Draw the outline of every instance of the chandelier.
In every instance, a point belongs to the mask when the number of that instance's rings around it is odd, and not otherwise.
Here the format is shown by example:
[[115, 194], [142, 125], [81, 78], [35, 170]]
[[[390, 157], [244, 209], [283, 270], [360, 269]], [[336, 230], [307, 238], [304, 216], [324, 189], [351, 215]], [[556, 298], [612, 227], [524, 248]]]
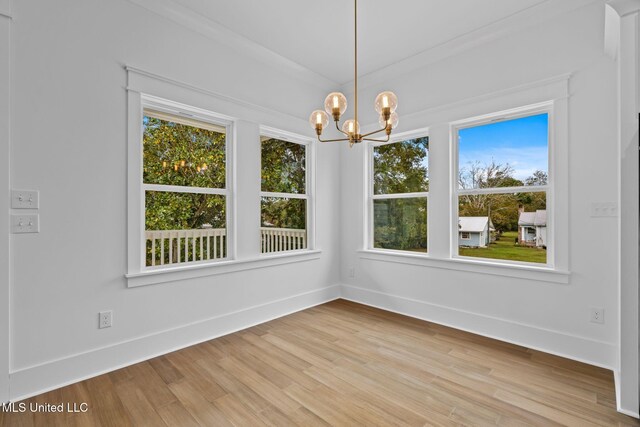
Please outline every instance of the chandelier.
[[[358, 85], [357, 56], [357, 0], [354, 0], [354, 55], [355, 59], [354, 72], [354, 119], [346, 120], [340, 128], [339, 123], [340, 119], [347, 109], [347, 100], [343, 93], [333, 92], [326, 97], [324, 105], [326, 111], [318, 110], [313, 111], [309, 120], [311, 127], [315, 129], [319, 142], [329, 142], [348, 141], [351, 145], [367, 140], [367, 141], [388, 142], [392, 131], [398, 124], [398, 116], [395, 111], [397, 107], [397, 97], [393, 92], [387, 91], [378, 94], [375, 100], [375, 109], [380, 116], [379, 121], [380, 129], [364, 134], [360, 134], [360, 125], [358, 121]], [[337, 130], [347, 136], [342, 138], [323, 140], [321, 136], [323, 131], [329, 124], [329, 114], [333, 118]], [[386, 132], [386, 139], [382, 140], [369, 137], [382, 132]]]

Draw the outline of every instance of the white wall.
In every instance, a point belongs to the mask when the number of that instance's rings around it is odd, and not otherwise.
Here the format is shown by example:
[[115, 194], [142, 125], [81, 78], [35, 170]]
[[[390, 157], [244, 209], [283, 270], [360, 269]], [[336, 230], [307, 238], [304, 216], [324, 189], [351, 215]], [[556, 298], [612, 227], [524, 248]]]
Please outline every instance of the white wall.
[[[603, 6], [597, 2], [544, 24], [501, 38], [367, 89], [359, 97], [364, 100], [373, 99], [380, 89], [394, 90], [399, 98], [400, 132], [431, 126], [431, 190], [439, 205], [430, 209], [431, 239], [446, 240], [449, 228], [448, 170], [449, 154], [449, 134], [447, 124], [439, 121], [439, 108], [447, 105], [461, 110], [484, 95], [495, 93], [507, 98], [503, 91], [570, 73], [568, 107], [569, 162], [559, 167], [559, 172], [568, 171], [568, 194], [557, 194], [558, 198], [566, 200], [569, 213], [568, 267], [571, 272], [569, 284], [460, 271], [449, 268], [410, 265], [397, 257], [375, 257], [359, 252], [363, 244], [363, 146], [343, 150], [341, 160], [344, 188], [342, 195], [342, 264], [343, 296], [442, 323], [616, 369], [618, 304], [616, 248], [618, 244], [617, 218], [590, 218], [589, 207], [592, 202], [615, 202], [618, 186], [618, 154], [616, 144], [616, 63], [603, 54]], [[590, 307], [604, 307], [606, 315], [605, 325], [589, 323]], [[349, 277], [349, 268], [356, 267], [355, 278]], [[449, 253], [436, 253], [443, 258]]]
[[0, 160], [0, 273], [0, 403], [8, 401], [9, 397], [9, 284], [10, 277], [9, 260], [9, 194], [9, 169], [10, 107], [11, 95], [10, 85], [11, 33], [11, 17], [10, 5], [8, 1], [2, 0], [0, 4]]
[[[262, 124], [302, 134], [311, 134], [305, 116], [328, 91], [283, 73], [125, 0], [14, 2], [13, 129], [11, 152], [11, 187], [40, 190], [40, 234], [12, 235], [11, 395], [14, 399], [227, 332], [333, 298], [339, 295], [338, 278], [338, 210], [333, 198], [338, 190], [338, 148], [324, 145], [317, 150], [317, 248], [321, 250], [319, 259], [130, 289], [125, 283], [127, 235], [127, 101], [125, 64], [224, 96], [209, 96], [211, 104], [236, 109], [217, 113], [233, 115], [240, 111], [244, 132], [238, 141], [238, 184], [245, 189], [251, 180], [259, 191], [259, 141], [248, 136]], [[96, 314], [102, 310], [114, 311], [114, 327], [98, 331]], [[238, 206], [258, 206], [252, 198], [257, 192], [238, 193]], [[251, 104], [280, 111], [273, 114]], [[193, 94], [196, 100], [207, 96]]]
[[[365, 89], [360, 99], [372, 101], [379, 89], [393, 89], [400, 98], [401, 131], [431, 126], [432, 146], [447, 163], [449, 133], [432, 109], [565, 74], [570, 72], [568, 187], [570, 278], [567, 284], [398, 263], [396, 258], [365, 259], [362, 254], [364, 206], [363, 146], [319, 145], [317, 155], [317, 247], [322, 250], [320, 259], [135, 288], [126, 288], [127, 191], [126, 172], [127, 153], [126, 64], [218, 95], [206, 101], [219, 107], [219, 113], [239, 116], [246, 136], [261, 124], [309, 135], [306, 118], [331, 88], [310, 82], [309, 74], [296, 76], [237, 52], [232, 48], [124, 0], [61, 0], [54, 2], [13, 2], [11, 187], [41, 190], [41, 234], [11, 236], [11, 397], [15, 399], [161, 353], [338, 296], [341, 282], [344, 297], [616, 369], [618, 322], [618, 219], [589, 217], [590, 202], [615, 201], [618, 190], [616, 63], [603, 55], [603, 9], [598, 2], [547, 23], [493, 41]], [[257, 140], [241, 140], [238, 184], [247, 190], [256, 179]], [[430, 212], [431, 234], [439, 239], [447, 239], [449, 211], [446, 206]], [[114, 309], [114, 327], [97, 330], [97, 312]], [[606, 324], [589, 323], [589, 307], [604, 307]], [[239, 206], [255, 206], [256, 189], [239, 194]], [[432, 178], [448, 176], [443, 163], [431, 165]], [[445, 200], [449, 192], [432, 183], [433, 196]], [[240, 233], [246, 249], [249, 235]], [[270, 115], [262, 106], [279, 111]]]

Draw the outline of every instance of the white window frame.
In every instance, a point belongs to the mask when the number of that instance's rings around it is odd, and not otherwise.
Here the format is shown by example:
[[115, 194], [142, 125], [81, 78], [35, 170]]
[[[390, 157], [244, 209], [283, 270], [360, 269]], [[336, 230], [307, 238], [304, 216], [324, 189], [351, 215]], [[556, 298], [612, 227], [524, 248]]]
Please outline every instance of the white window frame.
[[[260, 200], [264, 197], [270, 197], [306, 200], [306, 239], [307, 247], [303, 249], [261, 253], [261, 257], [284, 256], [287, 254], [316, 250], [315, 235], [315, 171], [316, 145], [312, 139], [293, 133], [266, 126], [260, 126], [260, 138], [265, 137], [305, 146], [305, 194], [269, 192], [262, 191], [262, 182], [260, 185]], [[262, 141], [260, 141], [260, 151], [262, 159]], [[260, 163], [260, 171], [262, 171], [262, 163]], [[262, 210], [260, 207], [260, 215], [262, 215]]]
[[[423, 128], [394, 135], [386, 142], [366, 141], [367, 163], [366, 167], [367, 197], [367, 203], [365, 227], [365, 247], [367, 250], [384, 253], [386, 252], [404, 254], [409, 253], [416, 256], [428, 256], [430, 245], [429, 220], [428, 210], [429, 202], [429, 192], [395, 193], [378, 195], [374, 194], [374, 152], [375, 148], [405, 141], [411, 139], [429, 137], [429, 128]], [[427, 253], [422, 253], [409, 251], [380, 248], [374, 247], [374, 200], [405, 199], [409, 198], [425, 198], [427, 205]], [[427, 150], [428, 163], [431, 159]], [[430, 166], [428, 166], [428, 171], [430, 170]]]
[[[470, 232], [460, 232], [460, 239], [463, 240], [469, 240], [471, 239], [470, 234]], [[466, 234], [466, 238], [465, 236]]]
[[[129, 122], [129, 220], [130, 228], [134, 223], [137, 230], [129, 230], [128, 236], [129, 242], [129, 274], [134, 274], [162, 270], [173, 270], [180, 268], [211, 265], [235, 259], [236, 252], [234, 231], [233, 168], [234, 163], [233, 154], [233, 122], [229, 117], [196, 107], [183, 104], [140, 92], [136, 108], [132, 106], [130, 101]], [[225, 188], [205, 188], [151, 184], [143, 183], [143, 121], [145, 109], [153, 110], [172, 115], [224, 127], [225, 131]], [[170, 264], [151, 266], [146, 266], [145, 218], [146, 214], [145, 203], [145, 191], [159, 191], [181, 193], [193, 193], [219, 195], [225, 196], [226, 214], [226, 257], [213, 260], [199, 261], [192, 261], [176, 264]], [[139, 207], [132, 211], [131, 206]]]
[[[451, 124], [452, 153], [451, 171], [452, 203], [451, 209], [452, 215], [451, 228], [452, 232], [451, 251], [451, 258], [465, 260], [485, 262], [507, 265], [545, 267], [553, 270], [555, 263], [554, 214], [555, 210], [554, 201], [554, 181], [553, 154], [555, 145], [554, 136], [554, 107], [553, 102], [546, 102], [540, 104], [513, 109], [458, 121]], [[541, 186], [500, 187], [471, 189], [460, 189], [458, 181], [459, 171], [459, 130], [476, 127], [488, 124], [518, 119], [533, 116], [539, 114], [548, 114], [548, 122], [547, 170], [548, 178], [547, 185]], [[548, 213], [547, 220], [547, 246], [547, 264], [476, 257], [471, 257], [459, 255], [459, 246], [457, 240], [457, 233], [459, 221], [459, 197], [465, 195], [481, 195], [519, 193], [531, 193], [535, 192], [546, 192], [546, 208]]]

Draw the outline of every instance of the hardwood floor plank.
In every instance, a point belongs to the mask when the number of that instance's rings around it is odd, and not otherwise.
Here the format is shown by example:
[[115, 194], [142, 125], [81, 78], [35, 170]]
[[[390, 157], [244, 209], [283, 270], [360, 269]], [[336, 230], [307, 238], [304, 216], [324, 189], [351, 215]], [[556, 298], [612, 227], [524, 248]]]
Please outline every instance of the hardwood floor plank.
[[181, 382], [168, 385], [169, 388], [192, 417], [202, 426], [231, 426], [233, 425], [215, 405], [204, 398], [199, 393], [190, 383], [186, 381]]
[[164, 425], [162, 419], [148, 400], [143, 393], [132, 380], [121, 382], [115, 385], [115, 389], [131, 420], [135, 426], [146, 426], [151, 427]]
[[266, 426], [266, 424], [253, 412], [242, 404], [242, 402], [233, 396], [228, 394], [216, 400], [215, 404], [232, 424], [236, 426]]
[[90, 411], [82, 413], [0, 413], [0, 426], [163, 426], [326, 426], [333, 425], [454, 426], [466, 425], [531, 426], [640, 426], [640, 422], [617, 412], [612, 372], [538, 351], [342, 300], [338, 300], [306, 310], [31, 398], [23, 403], [87, 403]]
[[89, 392], [93, 397], [93, 410], [102, 427], [121, 427], [133, 425], [128, 414], [117, 393], [113, 384], [107, 375], [102, 375], [86, 381], [86, 385]]
[[195, 419], [191, 415], [182, 405], [180, 402], [176, 401], [157, 409], [158, 414], [167, 426], [184, 427], [198, 427], [199, 425]]

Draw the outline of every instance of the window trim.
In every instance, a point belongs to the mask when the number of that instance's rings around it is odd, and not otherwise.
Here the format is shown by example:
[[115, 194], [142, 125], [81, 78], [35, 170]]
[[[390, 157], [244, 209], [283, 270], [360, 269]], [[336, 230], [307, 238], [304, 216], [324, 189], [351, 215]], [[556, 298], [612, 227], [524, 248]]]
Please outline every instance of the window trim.
[[[194, 266], [208, 266], [231, 261], [236, 259], [236, 252], [234, 198], [235, 191], [234, 172], [234, 144], [233, 121], [230, 117], [193, 106], [180, 103], [141, 92], [129, 91], [128, 115], [129, 117], [128, 152], [128, 258], [127, 277], [153, 272], [173, 271]], [[225, 196], [227, 257], [220, 259], [151, 266], [146, 266], [145, 243], [145, 191], [170, 191], [175, 190], [179, 193], [196, 193], [220, 195]], [[177, 116], [225, 127], [225, 188], [206, 188], [149, 184], [144, 183], [142, 171], [144, 167], [143, 152], [143, 121], [145, 108]]]
[[[260, 200], [263, 197], [271, 197], [295, 199], [301, 199], [306, 200], [306, 233], [307, 247], [303, 249], [276, 252], [260, 253], [259, 258], [265, 258], [279, 256], [293, 255], [316, 250], [315, 227], [315, 210], [316, 158], [316, 145], [311, 138], [290, 132], [267, 126], [261, 125], [259, 128], [259, 138], [265, 137], [276, 139], [305, 146], [305, 194], [291, 193], [268, 192], [262, 191], [262, 184], [260, 184]], [[262, 141], [260, 141], [260, 151], [262, 159]], [[262, 169], [262, 162], [260, 162], [260, 174]]]
[[[452, 232], [450, 248], [450, 256], [452, 260], [462, 260], [470, 262], [487, 262], [498, 265], [533, 267], [540, 267], [552, 270], [556, 267], [555, 248], [556, 244], [554, 228], [555, 224], [554, 187], [555, 182], [554, 159], [555, 139], [554, 124], [556, 118], [554, 112], [554, 101], [544, 102], [483, 115], [456, 121], [450, 123], [451, 153], [451, 162], [450, 166], [451, 174], [451, 228]], [[491, 258], [473, 257], [459, 255], [459, 245], [456, 230], [458, 230], [459, 214], [459, 197], [463, 195], [492, 194], [505, 194], [517, 192], [524, 193], [546, 192], [546, 200], [547, 212], [552, 214], [547, 216], [547, 242], [552, 243], [547, 245], [547, 262], [543, 264], [519, 261], [505, 260]], [[547, 136], [548, 140], [547, 151], [547, 185], [541, 186], [500, 187], [473, 189], [460, 189], [458, 184], [459, 168], [459, 130], [495, 123], [509, 121], [546, 113], [548, 117]]]
[[[365, 151], [366, 153], [365, 172], [366, 176], [365, 180], [366, 192], [364, 230], [365, 241], [364, 246], [366, 251], [372, 251], [381, 253], [398, 254], [410, 253], [414, 256], [428, 257], [431, 246], [429, 228], [429, 192], [396, 193], [386, 194], [374, 194], [374, 165], [373, 156], [375, 148], [400, 142], [410, 139], [429, 137], [429, 128], [427, 127], [391, 135], [389, 141], [366, 141]], [[427, 205], [427, 252], [423, 253], [401, 250], [378, 248], [374, 247], [374, 200], [406, 199], [408, 198], [425, 198]], [[430, 164], [431, 158], [427, 151], [428, 170], [430, 170]]]

